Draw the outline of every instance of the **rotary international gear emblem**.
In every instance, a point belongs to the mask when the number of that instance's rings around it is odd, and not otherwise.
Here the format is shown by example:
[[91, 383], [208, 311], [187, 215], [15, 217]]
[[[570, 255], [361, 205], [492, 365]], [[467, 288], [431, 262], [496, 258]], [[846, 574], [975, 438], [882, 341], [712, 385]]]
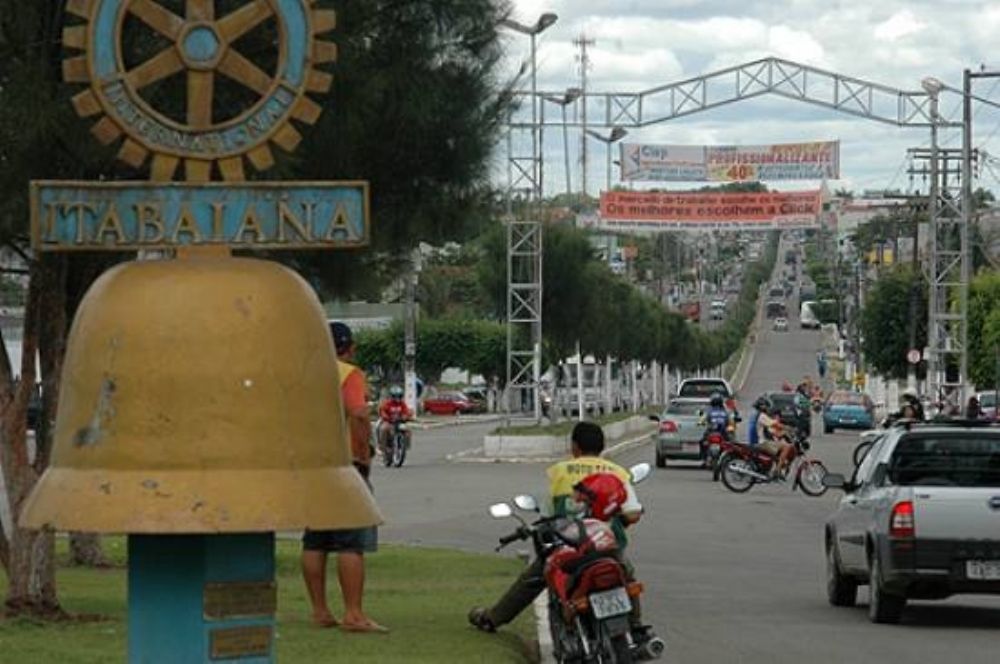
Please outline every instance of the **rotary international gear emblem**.
[[259, 172], [274, 166], [271, 143], [291, 153], [302, 139], [290, 120], [314, 124], [322, 108], [306, 94], [328, 92], [333, 76], [314, 67], [336, 60], [336, 45], [316, 37], [335, 28], [335, 11], [314, 9], [314, 0], [67, 0], [67, 11], [85, 22], [63, 28], [63, 46], [84, 53], [67, 57], [62, 64], [65, 81], [90, 85], [72, 99], [80, 117], [101, 117], [90, 130], [105, 145], [121, 140], [118, 158], [138, 169], [149, 162], [151, 180], [171, 181], [183, 163], [182, 179], [203, 183], [217, 177], [229, 181], [245, 180], [244, 158]]

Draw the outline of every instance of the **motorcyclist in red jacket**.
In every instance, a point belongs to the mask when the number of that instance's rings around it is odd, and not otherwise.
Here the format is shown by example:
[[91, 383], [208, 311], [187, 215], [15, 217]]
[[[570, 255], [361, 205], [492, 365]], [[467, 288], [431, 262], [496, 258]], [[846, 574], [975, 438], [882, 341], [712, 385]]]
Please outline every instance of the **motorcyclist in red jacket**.
[[[391, 386], [389, 393], [389, 398], [382, 402], [379, 408], [378, 441], [379, 449], [383, 454], [387, 448], [390, 436], [392, 435], [395, 422], [400, 421], [405, 422], [412, 419], [413, 414], [403, 399], [403, 389], [398, 386]], [[406, 430], [405, 434], [409, 443], [410, 432]]]

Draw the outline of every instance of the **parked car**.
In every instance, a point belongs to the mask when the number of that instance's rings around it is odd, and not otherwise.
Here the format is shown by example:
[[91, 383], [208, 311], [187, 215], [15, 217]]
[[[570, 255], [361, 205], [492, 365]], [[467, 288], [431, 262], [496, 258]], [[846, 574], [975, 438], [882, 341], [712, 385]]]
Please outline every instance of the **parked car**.
[[854, 606], [859, 585], [869, 585], [869, 620], [878, 623], [898, 623], [909, 599], [936, 600], [963, 593], [1000, 595], [1000, 429], [987, 423], [960, 422], [897, 423], [876, 439], [850, 478], [830, 472], [824, 479], [824, 485], [846, 492], [825, 525], [826, 587], [829, 602], [836, 606]]
[[788, 323], [786, 317], [779, 317], [774, 319], [773, 324], [773, 330], [780, 332], [788, 332]]
[[461, 391], [468, 398], [471, 403], [473, 408], [472, 412], [485, 413], [488, 409], [488, 388], [484, 386], [468, 386]]
[[807, 436], [811, 436], [811, 412], [808, 407], [804, 409], [798, 408], [796, 404], [796, 392], [770, 391], [763, 394], [770, 400], [774, 408], [778, 409], [781, 422], [800, 430]]
[[982, 411], [983, 418], [990, 420], [997, 420], [997, 395], [996, 391], [986, 391], [975, 394], [978, 400]]
[[439, 392], [437, 395], [424, 397], [423, 404], [424, 411], [431, 414], [446, 415], [455, 415], [475, 412], [475, 405], [467, 396], [460, 392]]
[[701, 443], [706, 427], [702, 420], [702, 414], [708, 403], [704, 398], [676, 398], [671, 400], [660, 415], [650, 415], [650, 419], [659, 422], [656, 444], [655, 459], [657, 467], [665, 467], [668, 459], [700, 460], [702, 456]]
[[830, 394], [823, 404], [823, 427], [825, 433], [833, 433], [837, 428], [858, 429], [867, 430], [873, 428], [875, 423], [874, 412], [875, 408], [872, 399], [865, 393], [854, 392], [846, 390], [836, 390]]
[[721, 320], [725, 318], [726, 314], [726, 308], [727, 306], [725, 300], [717, 299], [710, 302], [710, 318], [714, 320]]

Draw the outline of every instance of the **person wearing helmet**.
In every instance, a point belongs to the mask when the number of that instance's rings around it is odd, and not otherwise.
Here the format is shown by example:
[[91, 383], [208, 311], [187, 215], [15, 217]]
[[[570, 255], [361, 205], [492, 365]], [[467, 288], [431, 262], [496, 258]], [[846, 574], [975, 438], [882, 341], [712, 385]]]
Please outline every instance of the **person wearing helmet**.
[[[380, 452], [384, 455], [388, 445], [389, 439], [393, 432], [394, 424], [398, 421], [406, 422], [412, 419], [413, 414], [403, 399], [404, 391], [399, 385], [393, 385], [389, 391], [389, 398], [382, 402], [379, 409], [378, 444]], [[405, 433], [409, 444], [410, 433], [407, 429]]]
[[731, 439], [731, 432], [735, 426], [733, 415], [726, 407], [724, 396], [718, 392], [711, 394], [709, 407], [702, 413], [700, 421], [705, 431], [700, 441], [702, 462], [706, 466], [709, 462], [707, 440], [712, 433], [720, 433], [726, 441]]
[[915, 389], [911, 388], [907, 388], [901, 395], [901, 401], [899, 413], [899, 418], [906, 418], [920, 421], [924, 421], [924, 411], [918, 395]]
[[772, 475], [779, 478], [794, 454], [794, 446], [787, 442], [785, 438], [782, 424], [778, 415], [779, 409], [775, 408], [771, 400], [762, 395], [754, 402], [753, 406], [755, 411], [749, 424], [749, 434], [748, 441], [750, 445], [767, 453], [776, 459], [772, 469]]
[[[630, 581], [634, 580], [634, 568], [625, 556], [625, 550], [628, 540], [625, 529], [641, 518], [642, 508], [635, 494], [629, 471], [601, 456], [604, 449], [604, 434], [600, 426], [593, 422], [581, 421], [576, 424], [571, 434], [571, 459], [554, 464], [546, 470], [549, 480], [552, 513], [556, 515], [571, 515], [589, 508], [596, 519], [606, 515], [618, 544], [618, 555]], [[536, 558], [492, 607], [475, 607], [468, 614], [469, 622], [478, 629], [494, 633], [497, 628], [510, 622], [533, 602], [545, 588], [544, 570], [545, 558]], [[638, 643], [654, 638], [651, 628], [642, 624], [638, 600], [634, 602], [630, 622], [633, 636]], [[616, 504], [623, 499], [618, 487], [625, 489], [624, 502]], [[617, 483], [608, 479], [608, 475], [617, 479]]]
[[720, 393], [716, 392], [711, 395], [709, 407], [705, 412], [703, 416], [703, 421], [707, 425], [708, 429], [707, 433], [716, 431], [728, 437], [728, 432], [733, 422], [733, 416], [726, 407], [724, 396]]

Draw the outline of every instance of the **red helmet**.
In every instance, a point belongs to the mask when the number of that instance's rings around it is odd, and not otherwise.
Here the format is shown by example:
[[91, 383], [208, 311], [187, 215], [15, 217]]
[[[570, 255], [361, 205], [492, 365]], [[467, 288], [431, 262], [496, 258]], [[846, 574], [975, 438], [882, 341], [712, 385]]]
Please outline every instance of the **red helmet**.
[[623, 481], [614, 474], [606, 472], [590, 474], [575, 485], [574, 490], [581, 495], [588, 506], [592, 517], [605, 521], [610, 520], [613, 516], [621, 511], [623, 505], [627, 499], [627, 490]]

